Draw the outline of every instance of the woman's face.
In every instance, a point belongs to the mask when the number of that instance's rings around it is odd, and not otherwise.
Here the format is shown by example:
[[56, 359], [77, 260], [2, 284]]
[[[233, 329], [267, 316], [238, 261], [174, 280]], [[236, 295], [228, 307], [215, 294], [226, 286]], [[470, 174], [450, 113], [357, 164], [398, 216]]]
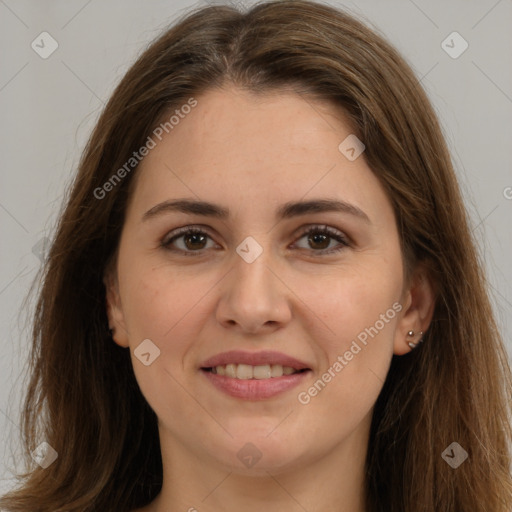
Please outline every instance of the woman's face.
[[[136, 378], [145, 397], [158, 416], [162, 445], [188, 456], [238, 471], [277, 471], [312, 462], [347, 448], [356, 442], [366, 443], [374, 404], [386, 378], [392, 355], [408, 352], [406, 333], [412, 326], [407, 314], [411, 295], [404, 282], [399, 238], [392, 207], [380, 184], [364, 160], [351, 138], [338, 148], [353, 131], [334, 106], [286, 92], [258, 97], [232, 87], [196, 96], [197, 104], [163, 139], [143, 159], [121, 236], [116, 272], [108, 284], [109, 315], [116, 343], [130, 348]], [[193, 226], [199, 233], [183, 234], [178, 230]]]

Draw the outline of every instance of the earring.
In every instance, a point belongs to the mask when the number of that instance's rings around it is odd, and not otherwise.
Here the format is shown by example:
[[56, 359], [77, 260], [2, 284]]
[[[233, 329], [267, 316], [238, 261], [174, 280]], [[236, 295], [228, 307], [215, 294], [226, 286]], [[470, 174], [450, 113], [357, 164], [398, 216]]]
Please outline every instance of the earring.
[[[423, 333], [421, 330], [419, 333], [420, 338], [418, 342], [418, 343], [408, 342], [408, 346], [409, 345], [411, 349], [415, 349], [418, 345], [420, 343], [423, 342]], [[411, 337], [411, 338], [415, 336], [415, 332], [413, 330], [409, 330], [411, 331], [408, 331], [407, 336]]]

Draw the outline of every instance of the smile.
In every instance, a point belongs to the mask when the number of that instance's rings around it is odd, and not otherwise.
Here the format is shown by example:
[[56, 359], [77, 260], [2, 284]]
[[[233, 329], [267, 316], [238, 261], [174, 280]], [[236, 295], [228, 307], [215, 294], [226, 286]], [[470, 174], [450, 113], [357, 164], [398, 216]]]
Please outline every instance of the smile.
[[208, 369], [214, 374], [225, 376], [231, 378], [235, 378], [244, 380], [253, 379], [257, 379], [259, 380], [282, 377], [284, 375], [289, 375], [306, 370], [297, 370], [291, 367], [277, 364], [269, 365], [259, 365], [255, 366], [247, 364], [228, 364], [226, 365], [221, 365]]

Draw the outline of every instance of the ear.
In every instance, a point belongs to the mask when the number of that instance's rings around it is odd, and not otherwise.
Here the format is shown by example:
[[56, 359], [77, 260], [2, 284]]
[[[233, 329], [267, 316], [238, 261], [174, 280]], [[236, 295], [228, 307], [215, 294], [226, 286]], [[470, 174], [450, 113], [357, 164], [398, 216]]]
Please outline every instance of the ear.
[[[426, 265], [420, 263], [415, 269], [404, 290], [402, 298], [402, 315], [399, 321], [395, 332], [394, 349], [394, 354], [401, 355], [408, 353], [413, 349], [407, 344], [411, 342], [418, 344], [428, 330], [434, 313], [436, 296], [434, 283]], [[407, 334], [411, 331], [415, 332], [413, 336]]]
[[109, 327], [112, 331], [112, 338], [118, 345], [125, 348], [129, 346], [126, 326], [120, 298], [117, 272], [114, 265], [110, 263], [105, 271], [103, 280], [106, 290], [106, 304]]

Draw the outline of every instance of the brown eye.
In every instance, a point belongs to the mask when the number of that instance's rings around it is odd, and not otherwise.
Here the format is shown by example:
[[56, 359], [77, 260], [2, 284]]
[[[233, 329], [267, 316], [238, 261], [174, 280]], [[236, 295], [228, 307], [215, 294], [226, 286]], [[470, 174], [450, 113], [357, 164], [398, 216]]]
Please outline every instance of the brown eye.
[[331, 240], [329, 236], [324, 234], [318, 233], [315, 233], [308, 235], [308, 241], [314, 249], [327, 249], [329, 245]]
[[208, 248], [207, 245], [209, 238], [211, 241], [211, 237], [204, 231], [196, 228], [185, 227], [170, 234], [172, 236], [168, 236], [160, 243], [163, 247], [169, 250], [176, 251], [188, 254], [201, 251]]
[[190, 233], [192, 234], [183, 235], [183, 239], [186, 247], [191, 250], [204, 248], [205, 243], [207, 238], [208, 237], [204, 235], [199, 233]]
[[[300, 239], [307, 238], [308, 247], [303, 247], [303, 248], [320, 254], [333, 253], [340, 251], [349, 246], [349, 242], [341, 232], [328, 226], [311, 226], [301, 235]], [[330, 245], [334, 241], [338, 242], [338, 244]]]

